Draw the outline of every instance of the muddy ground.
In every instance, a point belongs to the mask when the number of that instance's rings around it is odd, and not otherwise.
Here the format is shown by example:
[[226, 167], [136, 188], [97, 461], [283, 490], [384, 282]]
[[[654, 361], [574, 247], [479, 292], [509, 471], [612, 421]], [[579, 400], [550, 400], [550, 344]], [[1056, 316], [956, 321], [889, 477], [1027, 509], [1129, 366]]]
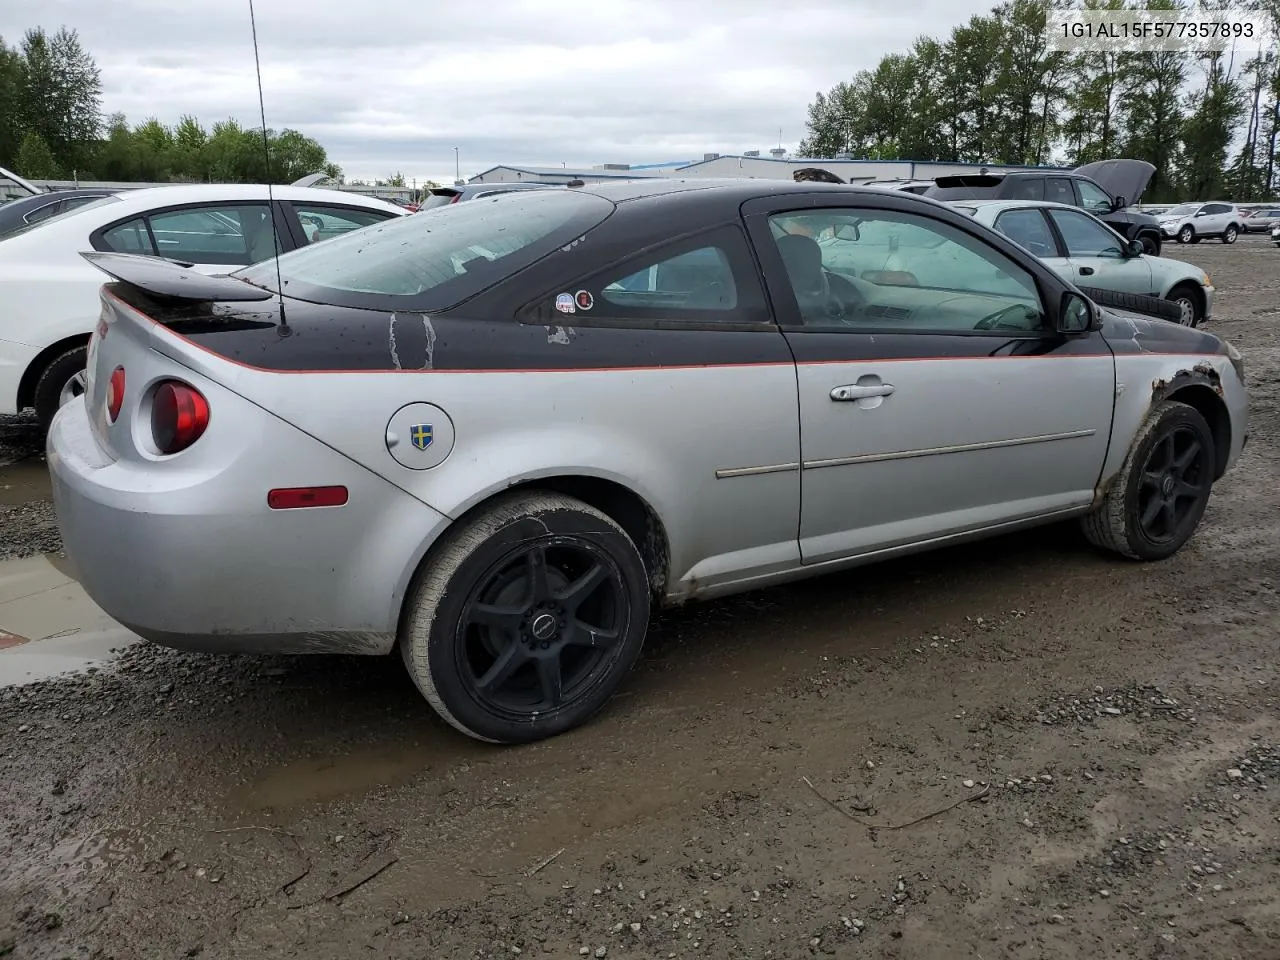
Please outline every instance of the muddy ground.
[[[0, 957], [402, 958], [557, 957], [1253, 958], [1280, 957], [1280, 352], [1280, 250], [1246, 240], [1171, 251], [1207, 267], [1222, 294], [1213, 328], [1244, 351], [1252, 396], [1252, 438], [1239, 466], [1218, 487], [1198, 537], [1173, 561], [1141, 567], [1091, 552], [1071, 529], [1043, 530], [667, 614], [654, 628], [646, 657], [624, 692], [585, 730], [520, 750], [487, 748], [463, 739], [433, 717], [396, 662], [349, 659], [213, 659], [136, 646], [103, 672], [0, 691]], [[0, 554], [57, 550], [47, 504], [15, 502], [11, 469], [0, 482]], [[9, 458], [35, 435], [28, 423], [0, 423]]]

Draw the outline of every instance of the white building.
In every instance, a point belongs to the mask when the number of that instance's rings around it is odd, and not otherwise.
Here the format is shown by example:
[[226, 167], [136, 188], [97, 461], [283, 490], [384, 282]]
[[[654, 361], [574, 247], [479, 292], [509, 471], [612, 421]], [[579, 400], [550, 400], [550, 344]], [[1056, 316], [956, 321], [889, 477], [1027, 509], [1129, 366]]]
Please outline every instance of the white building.
[[699, 161], [636, 165], [610, 163], [584, 168], [499, 165], [471, 178], [470, 183], [518, 182], [523, 181], [563, 183], [577, 178], [585, 182], [656, 177], [756, 178], [791, 180], [796, 169], [817, 167], [833, 173], [850, 182], [892, 179], [932, 179], [943, 176], [977, 172], [984, 168], [994, 171], [1057, 169], [1028, 166], [985, 165], [911, 161], [879, 161], [844, 159], [812, 159], [787, 157], [784, 149], [776, 148], [762, 157], [757, 150], [738, 155], [705, 154]]

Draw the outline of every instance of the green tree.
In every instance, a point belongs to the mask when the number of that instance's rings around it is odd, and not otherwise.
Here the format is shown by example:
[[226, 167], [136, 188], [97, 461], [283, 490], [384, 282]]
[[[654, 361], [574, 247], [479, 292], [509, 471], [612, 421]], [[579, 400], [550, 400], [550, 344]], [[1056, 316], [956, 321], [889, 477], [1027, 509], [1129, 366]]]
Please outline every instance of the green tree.
[[73, 168], [86, 162], [95, 148], [100, 129], [101, 83], [99, 69], [81, 44], [76, 33], [63, 27], [51, 37], [40, 27], [27, 31], [20, 50], [23, 63], [21, 90], [17, 100], [17, 114], [24, 130], [39, 133], [60, 165]]
[[[1185, 120], [1181, 91], [1187, 78], [1187, 56], [1181, 52], [1164, 50], [1135, 53], [1127, 66], [1122, 85], [1123, 91], [1119, 101], [1118, 117], [1120, 128], [1124, 131], [1122, 152], [1125, 156], [1147, 160], [1156, 168], [1143, 199], [1149, 201], [1181, 199], [1175, 171], [1181, 162], [1180, 146]], [[1182, 8], [1176, 0], [1148, 0], [1144, 8], [1154, 10], [1173, 10]]]
[[0, 106], [0, 137], [0, 166], [16, 166], [16, 157], [21, 144], [23, 128], [21, 110], [16, 107], [21, 104], [24, 66], [20, 52], [10, 47], [0, 37]]
[[1001, 39], [996, 64], [998, 71], [987, 87], [986, 96], [995, 109], [990, 127], [999, 132], [995, 142], [988, 144], [984, 153], [1002, 163], [1017, 164], [1043, 164], [1049, 156], [1056, 131], [1056, 109], [1065, 92], [1063, 86], [1068, 64], [1067, 53], [1048, 50], [1046, 31], [1047, 4], [1040, 0], [1012, 0], [996, 8], [992, 21], [979, 32], [985, 44], [995, 35]]
[[56, 179], [59, 173], [57, 164], [48, 144], [37, 131], [29, 131], [23, 139], [16, 160], [17, 173], [30, 179]]
[[[1114, 49], [1083, 52], [1071, 57], [1067, 69], [1068, 84], [1074, 93], [1063, 98], [1067, 112], [1062, 128], [1068, 159], [1074, 165], [1117, 157], [1124, 132], [1121, 126], [1121, 102], [1134, 67], [1134, 54]], [[1097, 10], [1123, 10], [1129, 8], [1124, 0], [1086, 0], [1085, 8]]]
[[1228, 149], [1237, 125], [1245, 113], [1243, 93], [1237, 80], [1231, 76], [1230, 65], [1223, 51], [1209, 51], [1200, 57], [1205, 76], [1205, 86], [1187, 97], [1188, 114], [1182, 128], [1182, 191], [1187, 198], [1206, 199], [1223, 195], [1226, 187], [1225, 169]]

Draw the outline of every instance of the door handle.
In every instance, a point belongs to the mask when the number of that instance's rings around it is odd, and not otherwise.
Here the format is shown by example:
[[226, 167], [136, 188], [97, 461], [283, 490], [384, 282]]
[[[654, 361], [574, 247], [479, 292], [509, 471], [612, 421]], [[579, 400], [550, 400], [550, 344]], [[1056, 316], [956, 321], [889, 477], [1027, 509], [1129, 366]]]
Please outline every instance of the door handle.
[[1095, 271], [1093, 267], [1083, 266], [1079, 268], [1079, 272], [1081, 275], [1088, 276], [1093, 275]]
[[886, 397], [892, 394], [895, 388], [892, 384], [881, 384], [857, 385], [859, 384], [837, 386], [831, 390], [830, 396], [833, 401], [854, 401], [867, 398]]

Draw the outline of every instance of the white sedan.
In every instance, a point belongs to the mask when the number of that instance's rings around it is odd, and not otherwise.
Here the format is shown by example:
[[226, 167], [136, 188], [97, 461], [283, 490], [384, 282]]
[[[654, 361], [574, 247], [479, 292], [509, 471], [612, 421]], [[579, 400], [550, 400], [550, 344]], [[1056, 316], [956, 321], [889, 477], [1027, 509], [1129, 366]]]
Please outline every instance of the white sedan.
[[341, 191], [285, 186], [271, 188], [276, 203], [273, 217], [266, 185], [185, 185], [125, 190], [0, 238], [0, 414], [11, 414], [33, 407], [46, 429], [60, 405], [83, 393], [87, 344], [98, 318], [102, 274], [80, 255], [86, 251], [147, 254], [182, 261], [207, 274], [226, 273], [272, 256], [273, 219], [278, 248], [282, 252], [408, 213], [404, 208], [379, 199]]

